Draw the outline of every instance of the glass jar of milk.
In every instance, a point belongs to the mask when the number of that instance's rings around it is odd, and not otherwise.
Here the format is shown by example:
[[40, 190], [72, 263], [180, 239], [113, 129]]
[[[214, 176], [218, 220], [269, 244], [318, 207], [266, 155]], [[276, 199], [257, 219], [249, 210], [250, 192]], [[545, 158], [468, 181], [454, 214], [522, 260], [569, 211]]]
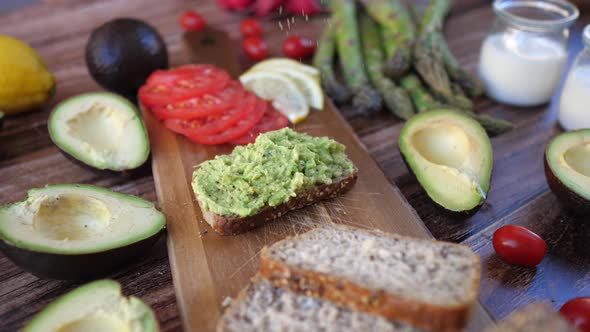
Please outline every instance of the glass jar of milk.
[[485, 85], [488, 96], [502, 103], [518, 106], [533, 106], [543, 104], [549, 101], [554, 93], [562, 75], [566, 63], [569, 33], [569, 29], [579, 15], [578, 8], [564, 0], [496, 0], [493, 5], [496, 21], [484, 41], [481, 50], [479, 69], [480, 76]]
[[586, 128], [590, 128], [590, 25], [587, 25], [583, 33], [584, 49], [577, 58], [567, 77], [563, 92], [562, 92], [558, 114], [559, 123], [565, 130], [572, 130]]

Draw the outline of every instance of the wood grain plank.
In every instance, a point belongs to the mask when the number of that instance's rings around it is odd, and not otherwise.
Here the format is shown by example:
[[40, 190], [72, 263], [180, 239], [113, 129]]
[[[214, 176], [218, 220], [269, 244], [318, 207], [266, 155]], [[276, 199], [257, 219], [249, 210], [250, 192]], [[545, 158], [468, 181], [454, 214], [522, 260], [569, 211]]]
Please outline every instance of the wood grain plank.
[[[159, 201], [163, 210], [169, 217], [168, 246], [178, 302], [185, 330], [213, 330], [222, 309], [222, 304], [227, 297], [235, 297], [255, 273], [258, 265], [258, 254], [262, 247], [321, 223], [343, 223], [418, 237], [431, 237], [429, 232], [396, 187], [390, 185], [385, 179], [384, 175], [331, 103], [327, 101], [323, 111], [313, 113], [301, 124], [295, 126], [296, 130], [316, 136], [328, 136], [347, 146], [347, 155], [359, 169], [359, 179], [351, 190], [338, 199], [319, 203], [311, 207], [292, 212], [276, 221], [244, 234], [236, 236], [221, 236], [215, 233], [204, 223], [200, 209], [192, 197], [190, 185], [193, 170], [196, 165], [217, 155], [231, 152], [231, 146], [218, 146], [210, 147], [195, 145], [165, 129], [148, 111], [144, 109], [144, 118], [147, 124], [153, 148], [153, 171]], [[235, 44], [223, 33], [212, 30], [185, 35], [192, 60], [198, 63], [212, 63], [222, 68], [238, 69]], [[479, 322], [491, 320], [485, 311], [478, 310]], [[481, 330], [484, 325], [477, 325], [473, 330]]]

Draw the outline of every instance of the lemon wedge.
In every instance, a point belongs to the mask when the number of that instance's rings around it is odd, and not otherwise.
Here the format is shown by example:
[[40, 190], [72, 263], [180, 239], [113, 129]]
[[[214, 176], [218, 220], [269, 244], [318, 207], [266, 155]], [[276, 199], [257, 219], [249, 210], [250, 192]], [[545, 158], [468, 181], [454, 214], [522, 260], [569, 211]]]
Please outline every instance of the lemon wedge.
[[272, 72], [285, 75], [293, 81], [304, 95], [308, 106], [319, 110], [323, 110], [324, 100], [324, 95], [319, 80], [308, 74], [298, 69], [294, 69], [293, 67], [276, 67], [272, 68], [253, 70], [256, 71]]
[[260, 71], [249, 71], [240, 76], [240, 80], [243, 85], [260, 97], [267, 100], [271, 100], [274, 107], [288, 118], [293, 123], [298, 123], [305, 119], [309, 113], [309, 107], [305, 95], [299, 88], [297, 83], [288, 76], [275, 72], [258, 70]]
[[320, 74], [319, 70], [312, 66], [306, 65], [302, 63], [292, 59], [286, 58], [272, 58], [260, 62], [253, 66], [250, 70], [272, 69], [281, 68], [290, 68], [307, 74], [311, 76], [318, 81], [320, 80]]

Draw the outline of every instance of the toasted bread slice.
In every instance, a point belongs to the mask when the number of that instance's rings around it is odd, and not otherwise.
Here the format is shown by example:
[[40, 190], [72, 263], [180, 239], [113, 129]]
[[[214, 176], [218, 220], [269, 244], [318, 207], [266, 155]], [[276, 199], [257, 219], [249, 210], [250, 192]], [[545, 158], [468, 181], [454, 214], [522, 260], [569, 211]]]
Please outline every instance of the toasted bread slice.
[[338, 332], [355, 332], [362, 331], [385, 332], [419, 332], [420, 330], [398, 322], [391, 322], [381, 317], [365, 313], [353, 311], [327, 301], [298, 294], [276, 287], [261, 277], [255, 277], [250, 285], [240, 293], [238, 297], [226, 311], [218, 323], [217, 332], [308, 332], [315, 331]]
[[486, 332], [576, 332], [577, 330], [572, 326], [546, 303], [534, 303], [528, 305], [512, 314], [505, 319], [499, 322], [497, 326], [486, 329]]
[[346, 176], [336, 179], [330, 184], [323, 184], [297, 194], [297, 196], [280, 205], [273, 207], [267, 206], [254, 215], [246, 217], [240, 217], [222, 216], [210, 211], [205, 211], [202, 204], [197, 194], [196, 198], [203, 212], [203, 217], [212, 228], [218, 233], [222, 235], [234, 235], [248, 231], [261, 225], [269, 221], [277, 218], [292, 210], [298, 209], [313, 204], [322, 200], [333, 198], [348, 190], [353, 186], [357, 179], [357, 171]]
[[478, 297], [481, 265], [479, 257], [466, 246], [443, 242], [412, 238], [375, 231], [369, 231], [347, 226], [328, 225], [322, 226], [297, 236], [280, 241], [262, 250], [260, 260], [260, 274], [271, 281], [274, 285], [310, 296], [326, 299], [352, 309], [379, 315], [391, 320], [397, 320], [431, 331], [456, 331], [462, 329], [469, 320], [471, 309]]

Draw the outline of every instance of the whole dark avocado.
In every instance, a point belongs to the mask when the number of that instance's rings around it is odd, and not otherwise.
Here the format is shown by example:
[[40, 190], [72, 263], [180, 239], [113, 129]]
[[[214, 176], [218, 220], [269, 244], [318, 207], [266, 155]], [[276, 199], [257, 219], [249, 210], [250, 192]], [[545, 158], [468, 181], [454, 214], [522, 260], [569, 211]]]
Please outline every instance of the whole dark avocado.
[[149, 75], [155, 70], [168, 68], [168, 56], [165, 43], [157, 31], [145, 22], [136, 19], [126, 18], [120, 18], [107, 22], [93, 31], [86, 46], [85, 55], [87, 66], [92, 77], [103, 87], [114, 92], [127, 96], [135, 96], [138, 89], [142, 86]]

